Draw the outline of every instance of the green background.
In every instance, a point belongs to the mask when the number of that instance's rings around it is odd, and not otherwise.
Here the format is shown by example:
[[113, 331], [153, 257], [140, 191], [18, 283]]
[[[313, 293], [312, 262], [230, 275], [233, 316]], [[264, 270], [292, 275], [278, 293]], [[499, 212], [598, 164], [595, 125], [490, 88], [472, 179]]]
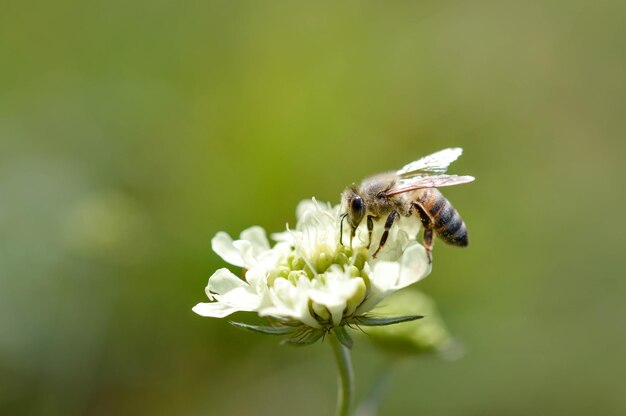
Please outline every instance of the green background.
[[[203, 290], [212, 271], [225, 264], [210, 250], [210, 238], [221, 229], [235, 235], [252, 224], [277, 232], [294, 219], [296, 202], [312, 196], [337, 203], [343, 187], [369, 174], [395, 168], [440, 148], [461, 146], [466, 152], [451, 171], [478, 177], [473, 184], [443, 190], [467, 222], [472, 242], [467, 250], [436, 244], [434, 272], [417, 287], [435, 299], [453, 334], [464, 344], [465, 357], [449, 363], [430, 356], [407, 360], [394, 371], [393, 384], [381, 410], [384, 415], [626, 415], [624, 204], [626, 3], [622, 1], [353, 1], [339, 2], [255, 1], [61, 1], [49, 2], [7, 2], [0, 8], [0, 413], [39, 415], [206, 415], [331, 414], [335, 399], [335, 368], [327, 344], [300, 349], [279, 346], [276, 338], [243, 332], [222, 321], [193, 315], [190, 307], [206, 299]], [[361, 397], [384, 362], [377, 351], [361, 341], [353, 352]]]

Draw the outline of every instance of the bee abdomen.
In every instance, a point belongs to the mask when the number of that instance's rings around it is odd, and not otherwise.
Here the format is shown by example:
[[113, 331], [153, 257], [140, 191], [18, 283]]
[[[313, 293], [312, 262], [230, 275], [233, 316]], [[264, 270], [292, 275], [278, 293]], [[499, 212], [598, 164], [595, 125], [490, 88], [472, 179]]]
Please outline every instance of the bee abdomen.
[[468, 246], [468, 234], [466, 226], [464, 222], [459, 214], [448, 200], [436, 189], [429, 189], [429, 191], [423, 194], [419, 201], [427, 212], [429, 213], [434, 222], [433, 227], [438, 236], [445, 242], [453, 245], [464, 246]]

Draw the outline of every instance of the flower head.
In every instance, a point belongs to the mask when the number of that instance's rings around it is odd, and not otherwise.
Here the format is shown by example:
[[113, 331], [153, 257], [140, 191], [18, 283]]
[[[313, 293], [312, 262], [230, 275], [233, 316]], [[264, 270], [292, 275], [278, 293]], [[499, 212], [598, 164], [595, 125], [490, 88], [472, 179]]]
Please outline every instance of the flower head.
[[[254, 226], [242, 232], [238, 240], [233, 240], [227, 233], [219, 232], [212, 240], [212, 249], [227, 262], [243, 269], [243, 279], [225, 268], [219, 269], [210, 278], [205, 291], [212, 302], [198, 304], [192, 309], [198, 314], [209, 317], [225, 317], [237, 311], [255, 311], [259, 316], [271, 318], [275, 324], [274, 328], [286, 327], [285, 331], [272, 329], [272, 333], [287, 333], [289, 329], [297, 328], [300, 334], [313, 334], [313, 338], [325, 331], [340, 328], [348, 324], [366, 324], [368, 312], [387, 296], [420, 280], [430, 273], [431, 267], [424, 248], [415, 240], [420, 224], [413, 219], [401, 219], [398, 226], [392, 228], [385, 246], [376, 259], [373, 256], [382, 232], [381, 226], [375, 226], [372, 238], [372, 244], [368, 244], [369, 237], [365, 225], [359, 228], [351, 247], [340, 244], [340, 207], [305, 199], [297, 206], [297, 227], [272, 235], [275, 244], [271, 246], [263, 229]], [[350, 239], [347, 233], [342, 241]]]

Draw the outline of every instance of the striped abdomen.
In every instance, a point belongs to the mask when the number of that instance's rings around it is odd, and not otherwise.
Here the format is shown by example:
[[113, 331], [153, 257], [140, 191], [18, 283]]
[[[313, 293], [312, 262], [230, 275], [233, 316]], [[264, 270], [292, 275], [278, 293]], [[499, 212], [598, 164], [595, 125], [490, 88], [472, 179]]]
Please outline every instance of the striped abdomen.
[[415, 201], [423, 211], [420, 215], [427, 214], [429, 221], [423, 221], [425, 227], [433, 229], [435, 232], [443, 241], [453, 245], [464, 246], [468, 246], [468, 234], [466, 226], [459, 214], [452, 205], [442, 194], [437, 188], [428, 188], [417, 191]]

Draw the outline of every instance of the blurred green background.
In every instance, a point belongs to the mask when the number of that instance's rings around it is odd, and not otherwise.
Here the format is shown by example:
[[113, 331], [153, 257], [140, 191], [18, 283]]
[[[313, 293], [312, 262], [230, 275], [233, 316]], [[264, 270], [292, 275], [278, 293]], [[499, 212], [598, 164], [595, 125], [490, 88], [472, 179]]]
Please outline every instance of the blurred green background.
[[[468, 223], [472, 243], [466, 251], [436, 243], [434, 273], [417, 286], [436, 300], [449, 328], [464, 344], [465, 356], [454, 363], [427, 357], [407, 360], [395, 371], [393, 386], [381, 408], [383, 415], [626, 415], [625, 240], [625, 213], [626, 3], [622, 1], [399, 1], [395, 2], [193, 1], [71, 1], [3, 3], [0, 24], [0, 414], [57, 415], [206, 415], [331, 414], [335, 400], [335, 367], [326, 344], [300, 349], [277, 346], [277, 339], [240, 331], [223, 321], [198, 317], [190, 307], [206, 299], [203, 290], [212, 271], [225, 264], [210, 250], [210, 238], [220, 229], [235, 235], [254, 223], [274, 232], [293, 222], [296, 202], [311, 196], [337, 203], [343, 187], [372, 173], [396, 168], [429, 152], [456, 145], [466, 150], [451, 171], [478, 177], [474, 184], [443, 190]], [[354, 352], [359, 394], [363, 394], [384, 362], [373, 348], [360, 342]]]

